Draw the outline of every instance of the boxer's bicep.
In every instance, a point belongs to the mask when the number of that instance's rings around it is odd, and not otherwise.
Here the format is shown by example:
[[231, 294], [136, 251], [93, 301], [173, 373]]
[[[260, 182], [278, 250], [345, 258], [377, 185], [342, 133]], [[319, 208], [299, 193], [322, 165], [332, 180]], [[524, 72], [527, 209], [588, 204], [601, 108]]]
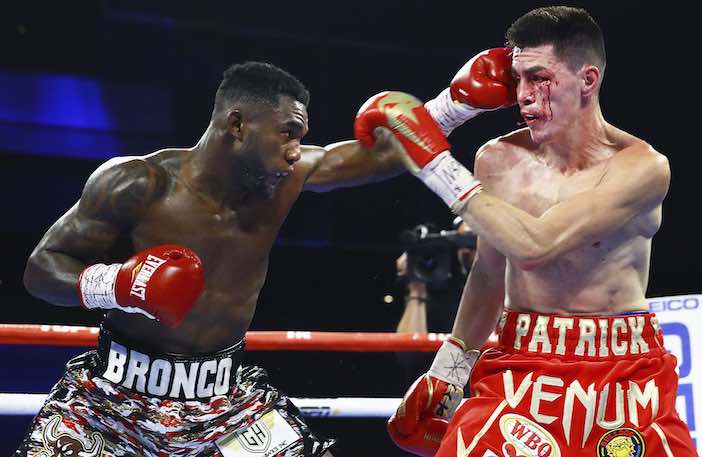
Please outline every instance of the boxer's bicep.
[[89, 178], [84, 187], [78, 206], [79, 214], [85, 218], [103, 221], [117, 225], [131, 225], [151, 203], [162, 195], [166, 187], [168, 178], [165, 170], [142, 159], [136, 158], [119, 158], [107, 162], [97, 169]]
[[78, 203], [55, 224], [56, 232], [50, 240], [51, 249], [65, 253], [87, 261], [94, 261], [110, 249], [119, 235], [135, 224], [149, 205], [164, 192], [166, 184], [166, 175], [162, 169], [140, 159], [109, 162], [97, 169], [88, 179]]
[[88, 264], [107, 261], [108, 254], [121, 234], [128, 230], [138, 217], [145, 206], [157, 196], [164, 186], [163, 175], [154, 179], [148, 167], [136, 164], [111, 166], [109, 162], [92, 174], [85, 185], [80, 200], [50, 227], [29, 257], [24, 276], [25, 285], [31, 293], [55, 304], [74, 304], [75, 285], [80, 273]]
[[304, 190], [322, 192], [342, 187], [348, 187], [366, 184], [389, 178], [398, 174], [404, 170], [400, 157], [387, 141], [377, 141], [373, 148], [365, 148], [356, 141], [350, 140], [331, 144], [323, 148], [304, 147], [301, 162], [309, 162], [309, 172], [306, 179]]
[[77, 203], [49, 228], [28, 259], [24, 274], [24, 283], [26, 288], [32, 295], [57, 305], [77, 305], [79, 302], [76, 285], [81, 271], [90, 264], [104, 261], [104, 256], [118, 237], [119, 229], [116, 225], [87, 218], [81, 215], [78, 209], [79, 204]]
[[101, 260], [105, 253], [111, 248], [121, 232], [121, 226], [115, 222], [90, 218], [80, 212], [79, 208], [80, 202], [76, 204], [51, 226], [37, 246], [35, 253], [39, 251], [45, 251], [49, 254], [55, 253], [69, 256], [86, 264]]

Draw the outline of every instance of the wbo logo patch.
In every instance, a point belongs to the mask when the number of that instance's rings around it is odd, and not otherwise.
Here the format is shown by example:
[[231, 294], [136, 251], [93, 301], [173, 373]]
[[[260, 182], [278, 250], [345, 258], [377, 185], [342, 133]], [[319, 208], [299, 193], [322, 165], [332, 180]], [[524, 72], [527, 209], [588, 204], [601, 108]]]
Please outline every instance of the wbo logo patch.
[[506, 441], [502, 447], [502, 451], [505, 456], [514, 457], [561, 457], [561, 453], [558, 444], [551, 434], [541, 426], [530, 420], [522, 416], [515, 414], [505, 414], [500, 419], [500, 429]]
[[630, 428], [619, 428], [619, 429], [608, 431], [599, 439], [597, 446], [597, 457], [645, 457], [645, 442], [642, 436], [637, 430]]

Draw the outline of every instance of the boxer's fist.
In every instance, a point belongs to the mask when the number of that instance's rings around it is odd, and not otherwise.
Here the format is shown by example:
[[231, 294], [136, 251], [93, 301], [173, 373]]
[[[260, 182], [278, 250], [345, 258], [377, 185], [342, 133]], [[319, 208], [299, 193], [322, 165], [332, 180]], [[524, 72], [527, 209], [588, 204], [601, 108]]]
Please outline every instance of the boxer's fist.
[[204, 272], [202, 263], [196, 254], [186, 247], [175, 245], [161, 245], [146, 249], [130, 258], [125, 263], [108, 265], [98, 264], [86, 268], [80, 275], [79, 286], [81, 301], [85, 307], [106, 309], [119, 308], [126, 312], [139, 313], [158, 320], [172, 327], [180, 323], [195, 303], [204, 286]]
[[397, 410], [388, 421], [387, 425], [388, 433], [397, 446], [409, 452], [422, 456], [434, 456], [439, 447], [448, 425], [448, 421], [463, 397], [463, 390], [459, 387], [441, 380], [426, 373], [414, 382], [406, 394]]
[[377, 94], [366, 101], [359, 110], [354, 125], [355, 137], [366, 146], [372, 146], [380, 129], [389, 131], [395, 140], [396, 146], [406, 167], [421, 180], [454, 210], [458, 209], [473, 196], [480, 192], [481, 188], [480, 184], [469, 171], [450, 155], [448, 142], [439, 126], [418, 99], [411, 95], [402, 92], [388, 91]]
[[450, 89], [451, 98], [455, 101], [469, 105], [473, 107], [487, 110], [507, 107], [516, 104], [516, 82], [511, 73], [512, 57], [511, 48], [493, 48], [480, 53], [467, 62], [457, 73], [451, 82]]
[[354, 129], [356, 138], [365, 146], [372, 146], [380, 129], [389, 130], [395, 140], [396, 146], [405, 165], [412, 173], [416, 175], [452, 209], [458, 211], [462, 205], [481, 190], [480, 184], [466, 168], [452, 157], [448, 149], [449, 145], [441, 129], [418, 99], [406, 93], [389, 91], [377, 94], [364, 103], [357, 114]]
[[437, 450], [451, 418], [463, 399], [463, 388], [467, 383], [473, 366], [480, 351], [466, 351], [462, 341], [451, 336], [440, 348], [428, 373], [421, 376], [409, 389], [397, 410], [389, 420], [387, 426], [390, 436], [398, 446], [410, 452], [424, 456], [433, 456]]
[[449, 87], [445, 89], [435, 98], [429, 101], [424, 105], [439, 125], [446, 137], [457, 127], [484, 111], [510, 106], [516, 103], [516, 83], [511, 73], [511, 50], [507, 48], [496, 48], [481, 52], [466, 63], [455, 75]]
[[399, 142], [403, 150], [402, 158], [409, 170], [416, 174], [438, 154], [449, 149], [448, 142], [438, 126], [419, 100], [413, 96], [402, 92], [386, 91], [378, 94], [367, 100], [358, 111], [354, 126], [355, 136], [362, 144], [369, 147], [373, 145], [377, 128], [388, 129]]

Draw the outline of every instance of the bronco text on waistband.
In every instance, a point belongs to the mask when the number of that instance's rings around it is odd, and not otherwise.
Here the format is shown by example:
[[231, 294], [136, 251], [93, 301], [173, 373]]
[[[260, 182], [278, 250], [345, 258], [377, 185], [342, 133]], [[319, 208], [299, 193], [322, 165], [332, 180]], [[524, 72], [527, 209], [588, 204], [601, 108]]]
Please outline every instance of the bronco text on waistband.
[[107, 380], [138, 392], [155, 396], [189, 400], [206, 399], [216, 395], [225, 395], [229, 390], [233, 365], [233, 360], [231, 355], [223, 357], [189, 361], [181, 361], [164, 358], [156, 358], [124, 346], [114, 341], [110, 341], [110, 346], [105, 370], [100, 375]]

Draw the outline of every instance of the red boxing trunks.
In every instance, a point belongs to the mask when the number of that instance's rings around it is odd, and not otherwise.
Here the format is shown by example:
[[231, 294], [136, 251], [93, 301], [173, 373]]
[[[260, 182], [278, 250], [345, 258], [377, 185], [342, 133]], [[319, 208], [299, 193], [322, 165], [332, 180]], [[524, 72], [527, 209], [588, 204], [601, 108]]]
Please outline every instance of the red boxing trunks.
[[438, 452], [437, 457], [689, 457], [697, 455], [686, 426], [675, 411], [678, 378], [675, 372], [676, 359], [664, 349], [661, 331], [655, 315], [641, 313], [607, 316], [564, 316], [508, 311], [500, 321], [498, 346], [483, 353], [473, 369], [470, 382], [471, 396], [459, 409], [452, 420]]
[[265, 371], [257, 367], [240, 367], [239, 362], [244, 346], [243, 342], [216, 353], [194, 356], [152, 353], [147, 350], [138, 349], [102, 328], [97, 349], [72, 359], [67, 365], [65, 373], [49, 394], [46, 402], [34, 420], [25, 441], [13, 456], [46, 457], [60, 456], [105, 457], [131, 456], [166, 457], [202, 456], [213, 457], [255, 456], [264, 457], [321, 456], [334, 442], [312, 434], [301, 418], [298, 410], [288, 399], [268, 383]]

